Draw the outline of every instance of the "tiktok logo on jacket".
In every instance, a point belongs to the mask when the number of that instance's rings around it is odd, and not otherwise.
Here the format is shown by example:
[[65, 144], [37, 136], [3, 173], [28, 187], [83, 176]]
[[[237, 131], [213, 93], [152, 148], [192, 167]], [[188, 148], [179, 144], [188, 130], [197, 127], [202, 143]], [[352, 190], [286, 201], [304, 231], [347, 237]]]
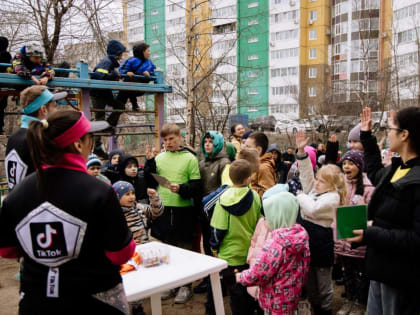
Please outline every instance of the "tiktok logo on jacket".
[[78, 257], [85, 233], [87, 224], [81, 220], [67, 213], [48, 202], [45, 202], [33, 210], [17, 225], [16, 231], [19, 242], [27, 255], [37, 262], [50, 267], [55, 267]]

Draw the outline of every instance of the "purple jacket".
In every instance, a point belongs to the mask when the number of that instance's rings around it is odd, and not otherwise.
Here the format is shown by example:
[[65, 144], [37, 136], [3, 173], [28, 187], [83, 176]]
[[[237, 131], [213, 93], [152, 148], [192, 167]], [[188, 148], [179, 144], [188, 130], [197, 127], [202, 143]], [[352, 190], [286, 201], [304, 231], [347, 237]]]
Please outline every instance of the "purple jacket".
[[296, 224], [289, 228], [285, 228], [277, 229], [271, 232], [271, 239], [267, 240], [259, 255], [255, 264], [241, 273], [240, 280], [241, 284], [245, 286], [251, 286], [258, 285], [260, 288], [259, 299], [259, 303], [262, 309], [268, 314], [292, 314], [297, 308], [301, 291], [308, 271], [310, 258], [309, 245], [309, 236], [303, 227], [298, 224]]

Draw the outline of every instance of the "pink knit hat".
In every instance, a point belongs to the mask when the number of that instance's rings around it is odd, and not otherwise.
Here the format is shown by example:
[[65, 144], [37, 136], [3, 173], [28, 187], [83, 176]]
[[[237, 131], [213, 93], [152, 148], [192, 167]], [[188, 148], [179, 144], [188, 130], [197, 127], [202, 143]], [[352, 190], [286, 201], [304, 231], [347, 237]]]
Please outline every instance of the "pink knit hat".
[[311, 146], [305, 146], [304, 149], [307, 154], [308, 152], [309, 158], [310, 158], [313, 169], [317, 168], [316, 167], [316, 160], [317, 160], [316, 156], [316, 152], [317, 150]]

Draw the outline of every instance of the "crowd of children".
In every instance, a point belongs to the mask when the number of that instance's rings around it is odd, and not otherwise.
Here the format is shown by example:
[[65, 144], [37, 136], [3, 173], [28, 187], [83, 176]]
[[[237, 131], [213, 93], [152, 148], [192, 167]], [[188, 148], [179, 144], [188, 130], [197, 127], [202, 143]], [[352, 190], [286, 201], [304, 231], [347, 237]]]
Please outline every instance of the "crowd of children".
[[[205, 254], [226, 260], [228, 267], [221, 274], [222, 286], [229, 299], [232, 314], [295, 314], [301, 304], [309, 303], [314, 314], [333, 314], [333, 269], [338, 266], [343, 278], [346, 302], [339, 311], [339, 315], [362, 315], [367, 307], [369, 314], [417, 314], [420, 310], [420, 303], [414, 294], [419, 287], [420, 275], [416, 267], [420, 260], [419, 156], [420, 138], [418, 128], [420, 113], [419, 108], [411, 107], [391, 114], [388, 124], [389, 150], [400, 155], [384, 165], [377, 142], [371, 131], [371, 112], [368, 108], [363, 111], [360, 124], [351, 130], [348, 137], [348, 152], [339, 158], [337, 137], [331, 136], [327, 145], [311, 145], [303, 130], [296, 134], [296, 153], [290, 146], [285, 153], [263, 133], [245, 129], [242, 124], [233, 124], [229, 143], [219, 132], [209, 130], [202, 136], [199, 153], [183, 146], [180, 128], [175, 123], [164, 124], [160, 131], [164, 149], [158, 152], [147, 150], [144, 165], [134, 156], [120, 150], [104, 153], [99, 136], [94, 139], [93, 152], [84, 139], [75, 139], [74, 146], [86, 160], [86, 165], [77, 167], [103, 183], [95, 185], [108, 192], [111, 185], [120, 205], [121, 213], [114, 216], [123, 215], [136, 244], [148, 243], [151, 238], [189, 250], [201, 251], [201, 241]], [[37, 84], [22, 91], [20, 100], [24, 113], [20, 130], [10, 137], [6, 152], [6, 172], [11, 190], [38, 167], [38, 173], [42, 175], [45, 169], [52, 168], [56, 161], [34, 147], [31, 153], [26, 142], [27, 128], [34, 141], [34, 129], [44, 133], [52, 132], [47, 120], [56, 109], [55, 101], [64, 95], [52, 95], [44, 85], [55, 76], [51, 66], [43, 61], [41, 49], [35, 45], [28, 45], [21, 48], [13, 60], [13, 72]], [[94, 69], [92, 78], [99, 80], [118, 80], [148, 82], [156, 67], [150, 60], [150, 47], [144, 43], [134, 46], [132, 57], [120, 62], [126, 49], [120, 42], [111, 39], [107, 48], [107, 54]], [[368, 204], [368, 227], [364, 230], [355, 230], [353, 238], [336, 240], [336, 211], [339, 206]], [[134, 110], [138, 108], [136, 93], [121, 91], [115, 99], [111, 91], [98, 90], [91, 93], [93, 108], [101, 110], [94, 115], [97, 120], [105, 119], [104, 106], [108, 105], [122, 110], [129, 99]], [[191, 284], [163, 293], [162, 299], [173, 297], [175, 303], [186, 303], [194, 293], [207, 293], [206, 314], [215, 314], [211, 284], [205, 278], [194, 291]], [[117, 125], [120, 113], [112, 112], [107, 119], [111, 128]], [[132, 314], [144, 314], [140, 300], [131, 304]], [[12, 59], [5, 52], [8, 43], [0, 37], [1, 58]], [[42, 158], [43, 166], [32, 159], [36, 156]], [[119, 242], [119, 249], [128, 243]], [[72, 118], [83, 120], [83, 115]], [[109, 159], [105, 164], [100, 159]], [[131, 236], [124, 230], [127, 239]]]

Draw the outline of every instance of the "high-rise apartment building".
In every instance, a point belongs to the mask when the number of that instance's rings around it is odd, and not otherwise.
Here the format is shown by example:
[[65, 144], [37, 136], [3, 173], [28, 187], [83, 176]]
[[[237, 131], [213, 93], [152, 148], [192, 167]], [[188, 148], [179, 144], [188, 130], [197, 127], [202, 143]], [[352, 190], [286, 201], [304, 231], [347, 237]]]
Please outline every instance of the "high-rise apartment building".
[[[384, 103], [394, 101], [396, 92], [401, 102], [410, 99], [416, 99], [418, 94], [418, 43], [415, 39], [418, 28], [416, 22], [420, 14], [420, 0], [346, 0], [141, 0], [128, 0], [128, 40], [130, 44], [143, 40], [151, 45], [152, 61], [165, 71], [167, 81], [174, 85], [174, 94], [166, 96], [167, 119], [181, 122], [187, 103], [187, 70], [189, 60], [193, 83], [201, 82], [206, 76], [211, 77], [202, 92], [193, 95], [197, 99], [205, 99], [203, 113], [208, 114], [209, 107], [216, 114], [248, 114], [250, 119], [267, 115], [297, 117], [320, 113], [353, 114], [359, 112], [361, 107], [369, 105], [374, 108]], [[394, 70], [403, 66], [400, 72]], [[186, 6], [191, 2], [191, 10]]]

